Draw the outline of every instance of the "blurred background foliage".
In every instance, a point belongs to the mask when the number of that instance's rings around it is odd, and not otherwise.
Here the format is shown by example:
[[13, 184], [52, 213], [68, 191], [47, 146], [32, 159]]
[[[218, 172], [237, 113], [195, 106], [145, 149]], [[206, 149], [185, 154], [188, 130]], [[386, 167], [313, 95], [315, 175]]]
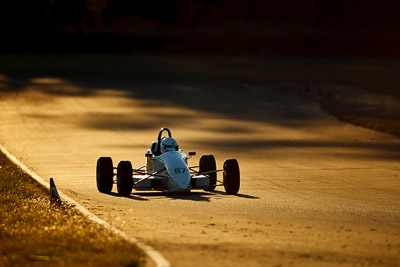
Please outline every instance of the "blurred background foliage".
[[18, 1], [3, 1], [0, 10], [0, 22], [3, 41], [0, 46], [1, 52], [149, 52], [240, 54], [293, 55], [349, 55], [398, 56], [400, 16], [396, 15], [400, 7], [400, 1], [348, 0], [305, 0], [301, 1], [287, 0], [151, 0], [147, 1], [103, 0], [20, 0]]

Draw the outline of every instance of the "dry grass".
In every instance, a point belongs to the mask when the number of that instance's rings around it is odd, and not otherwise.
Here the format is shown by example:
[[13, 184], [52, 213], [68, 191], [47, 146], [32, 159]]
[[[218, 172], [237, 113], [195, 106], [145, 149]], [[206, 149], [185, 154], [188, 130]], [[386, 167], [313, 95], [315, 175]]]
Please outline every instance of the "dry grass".
[[72, 208], [65, 205], [57, 206], [50, 205], [48, 196], [45, 191], [35, 184], [33, 180], [8, 160], [4, 155], [0, 153], [0, 266], [52, 266], [56, 265], [77, 266], [137, 266], [144, 262], [140, 252], [136, 247], [107, 230], [92, 222]]

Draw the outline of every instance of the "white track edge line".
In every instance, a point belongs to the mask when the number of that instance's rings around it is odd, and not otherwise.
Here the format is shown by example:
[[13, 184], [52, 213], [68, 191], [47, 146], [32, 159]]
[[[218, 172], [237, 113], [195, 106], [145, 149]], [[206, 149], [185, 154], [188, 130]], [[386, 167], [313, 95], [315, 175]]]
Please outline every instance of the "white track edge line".
[[[136, 245], [140, 249], [155, 263], [157, 267], [169, 267], [170, 263], [157, 251], [151, 247], [139, 241], [135, 238], [130, 236], [124, 232], [110, 225], [109, 223], [98, 217], [84, 207], [68, 196], [62, 192], [57, 189], [58, 192], [61, 198], [73, 205], [83, 214], [93, 221], [97, 223], [110, 230], [117, 235], [118, 235], [131, 243]], [[0, 151], [4, 154], [14, 163], [34, 179], [40, 184], [49, 190], [50, 190], [50, 185], [43, 179], [20, 161], [13, 155], [3, 146], [0, 143]]]

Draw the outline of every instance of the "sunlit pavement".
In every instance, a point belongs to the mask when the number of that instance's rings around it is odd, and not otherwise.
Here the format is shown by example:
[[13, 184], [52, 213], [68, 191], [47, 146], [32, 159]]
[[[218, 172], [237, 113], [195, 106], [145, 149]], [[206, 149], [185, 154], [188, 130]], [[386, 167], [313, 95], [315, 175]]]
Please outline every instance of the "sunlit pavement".
[[[114, 77], [104, 85], [94, 77], [85, 78], [43, 77], [37, 75], [20, 83], [18, 87], [0, 94], [0, 140], [5, 147], [39, 175], [48, 180], [53, 177], [59, 189], [78, 201], [94, 213], [122, 230], [157, 249], [175, 266], [254, 266], [299, 264], [332, 265], [342, 264], [389, 265], [398, 264], [400, 256], [400, 142], [398, 138], [339, 122], [334, 118], [322, 112], [315, 103], [272, 84], [264, 87], [233, 83], [182, 81], [174, 79], [154, 79], [147, 77], [122, 81]], [[242, 182], [238, 196], [226, 196], [222, 187], [211, 193], [196, 191], [189, 195], [168, 195], [151, 192], [135, 192], [128, 198], [117, 196], [115, 187], [112, 194], [102, 194], [97, 191], [95, 180], [96, 159], [101, 156], [112, 156], [115, 165], [121, 160], [131, 160], [134, 167], [145, 164], [145, 153], [161, 127], [168, 127], [184, 152], [196, 151], [197, 155], [188, 162], [197, 165], [200, 154], [214, 154], [220, 169], [225, 158], [237, 158], [240, 166]], [[15, 83], [12, 77], [1, 75], [2, 89]]]

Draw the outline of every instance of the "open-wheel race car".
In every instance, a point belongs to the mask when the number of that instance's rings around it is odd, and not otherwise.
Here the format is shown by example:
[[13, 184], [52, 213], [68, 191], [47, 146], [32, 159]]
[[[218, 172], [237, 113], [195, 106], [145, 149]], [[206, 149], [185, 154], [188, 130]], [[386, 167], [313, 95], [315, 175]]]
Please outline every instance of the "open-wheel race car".
[[[189, 192], [193, 189], [202, 189], [206, 191], [212, 191], [218, 186], [224, 186], [226, 193], [233, 195], [239, 191], [240, 183], [240, 173], [238, 163], [236, 159], [226, 159], [223, 165], [223, 169], [216, 169], [216, 162], [213, 155], [201, 155], [198, 166], [189, 167], [187, 163], [188, 159], [195, 155], [195, 152], [189, 152], [188, 156], [179, 148], [176, 140], [172, 137], [171, 132], [168, 128], [163, 128], [159, 131], [157, 140], [152, 143], [150, 149], [146, 152], [145, 156], [147, 160], [146, 164], [137, 168], [132, 168], [131, 161], [120, 161], [115, 169], [111, 157], [100, 157], [97, 162], [96, 177], [98, 190], [103, 193], [110, 193], [115, 182], [117, 185], [118, 194], [122, 196], [130, 196], [132, 189], [144, 191], [154, 190], [165, 192]], [[223, 181], [219, 181], [217, 178], [217, 172], [223, 172]], [[167, 132], [168, 137], [162, 136], [163, 132]]]

